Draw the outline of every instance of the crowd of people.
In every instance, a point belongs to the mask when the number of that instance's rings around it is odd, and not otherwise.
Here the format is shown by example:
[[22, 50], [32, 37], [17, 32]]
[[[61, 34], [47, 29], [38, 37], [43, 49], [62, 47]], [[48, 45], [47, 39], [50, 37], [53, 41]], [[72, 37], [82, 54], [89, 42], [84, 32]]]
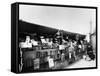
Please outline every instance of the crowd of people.
[[[69, 61], [73, 59], [74, 57], [74, 61], [78, 60], [80, 58], [84, 58], [86, 60], [94, 60], [95, 58], [95, 54], [94, 56], [93, 50], [91, 44], [84, 39], [80, 39], [76, 40], [77, 39], [72, 39], [67, 36], [64, 38], [63, 37], [59, 31], [58, 31], [54, 37], [54, 38], [45, 37], [47, 38], [43, 37], [45, 36], [40, 36], [40, 40], [35, 40], [33, 37], [31, 40], [30, 36], [26, 36], [26, 38], [24, 42], [20, 42], [19, 45], [20, 48], [32, 48], [39, 47], [39, 50], [44, 49], [56, 49], [58, 50], [56, 55], [58, 56], [61, 62], [64, 62], [65, 60]], [[47, 59], [50, 67], [52, 67], [55, 65], [53, 64], [54, 58], [53, 60], [52, 55], [49, 55], [48, 57], [47, 55]], [[22, 51], [20, 51], [20, 54], [22, 54]], [[53, 63], [50, 63], [51, 62]]]

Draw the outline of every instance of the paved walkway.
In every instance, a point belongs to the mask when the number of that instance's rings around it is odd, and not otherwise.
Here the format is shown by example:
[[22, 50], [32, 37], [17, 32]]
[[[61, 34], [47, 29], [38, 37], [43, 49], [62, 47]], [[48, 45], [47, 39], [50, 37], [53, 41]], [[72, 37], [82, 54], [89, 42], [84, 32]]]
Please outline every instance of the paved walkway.
[[78, 61], [77, 62], [72, 64], [72, 65], [66, 67], [66, 69], [69, 68], [79, 68], [92, 67], [96, 67], [96, 61], [94, 60], [95, 61], [91, 60], [93, 61], [87, 61], [83, 59], [82, 59]]

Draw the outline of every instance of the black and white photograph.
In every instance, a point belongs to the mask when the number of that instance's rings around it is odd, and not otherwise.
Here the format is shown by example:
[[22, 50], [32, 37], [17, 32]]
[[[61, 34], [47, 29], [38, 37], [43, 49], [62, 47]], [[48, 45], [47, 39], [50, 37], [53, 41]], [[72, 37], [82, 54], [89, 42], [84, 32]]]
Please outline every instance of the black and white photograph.
[[87, 7], [75, 6], [59, 5], [48, 5], [30, 4], [19, 4], [18, 9], [19, 16], [18, 19], [18, 45], [17, 54], [18, 54], [16, 58], [17, 58], [18, 62], [16, 65], [18, 66], [18, 72], [30, 72], [49, 71], [66, 70], [75, 69], [94, 68], [98, 67], [97, 66], [97, 24], [96, 11], [97, 11], [96, 7]]

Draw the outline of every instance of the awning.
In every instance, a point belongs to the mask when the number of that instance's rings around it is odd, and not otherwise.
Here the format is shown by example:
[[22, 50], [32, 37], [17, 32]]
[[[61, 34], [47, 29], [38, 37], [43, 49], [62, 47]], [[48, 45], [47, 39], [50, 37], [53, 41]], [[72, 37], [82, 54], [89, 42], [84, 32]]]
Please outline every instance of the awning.
[[[47, 27], [40, 25], [32, 23], [27, 22], [25, 21], [19, 20], [19, 24], [18, 29], [19, 27], [18, 31], [19, 29], [19, 35], [20, 33], [27, 34], [31, 34], [35, 33], [42, 36], [53, 36], [57, 33], [59, 29], [58, 29]], [[62, 30], [63, 34], [63, 36], [70, 36], [68, 37], [75, 38], [77, 34], [78, 35], [79, 35], [79, 37], [83, 39], [84, 37], [85, 39], [85, 35], [78, 34], [79, 33], [74, 33]]]

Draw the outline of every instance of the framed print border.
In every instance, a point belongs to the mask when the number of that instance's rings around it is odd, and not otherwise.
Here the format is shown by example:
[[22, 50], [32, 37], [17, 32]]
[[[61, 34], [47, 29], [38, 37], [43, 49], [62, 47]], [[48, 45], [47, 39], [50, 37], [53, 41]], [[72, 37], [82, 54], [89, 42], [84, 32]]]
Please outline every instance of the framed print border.
[[18, 73], [29, 73], [27, 72], [19, 72], [18, 67], [19, 69], [18, 60], [18, 51], [19, 47], [18, 49], [19, 45], [18, 40], [19, 34], [18, 36], [19, 26], [18, 28], [19, 22], [19, 5], [29, 5], [44, 6], [59, 7], [63, 7], [76, 8], [80, 8], [91, 9], [95, 9], [96, 11], [96, 67], [90, 67], [78, 68], [74, 68], [62, 69], [48, 70], [35, 70], [32, 72], [46, 72], [59, 71], [63, 71], [76, 70], [80, 70], [93, 69], [97, 69], [98, 67], [98, 8], [93, 6], [94, 7], [90, 6], [83, 6], [69, 5], [54, 4], [49, 4], [35, 3], [27, 3], [21, 2], [17, 2], [12, 4], [11, 5], [11, 72]]

